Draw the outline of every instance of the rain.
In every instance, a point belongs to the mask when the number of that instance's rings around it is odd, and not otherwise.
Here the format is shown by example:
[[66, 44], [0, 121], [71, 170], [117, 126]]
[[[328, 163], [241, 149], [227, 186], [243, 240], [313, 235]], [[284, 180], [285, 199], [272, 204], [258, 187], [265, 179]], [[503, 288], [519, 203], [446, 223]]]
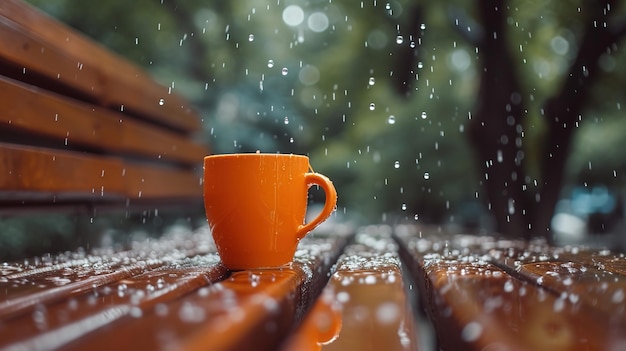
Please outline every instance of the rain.
[[[626, 141], [624, 112], [626, 77], [626, 6], [614, 1], [560, 3], [552, 1], [448, 1], [369, 0], [357, 1], [156, 1], [150, 0], [101, 2], [29, 0], [31, 4], [148, 71], [161, 84], [190, 100], [202, 119], [202, 130], [195, 137], [217, 154], [254, 152], [308, 155], [316, 171], [331, 178], [339, 194], [337, 210], [328, 221], [361, 227], [371, 225], [422, 225], [480, 235], [498, 233], [507, 238], [541, 239], [544, 244], [580, 245], [610, 252], [626, 251], [626, 158], [621, 154]], [[124, 262], [139, 271], [147, 266], [181, 265], [181, 277], [146, 276], [139, 284], [96, 285], [88, 296], [70, 300], [69, 309], [80, 309], [102, 295], [130, 304], [97, 312], [100, 319], [77, 321], [95, 329], [105, 320], [125, 317], [142, 318], [143, 310], [135, 307], [149, 303], [159, 317], [174, 314], [184, 323], [201, 324], [214, 306], [197, 307], [200, 296], [173, 308], [157, 302], [159, 294], [191, 277], [192, 268], [219, 261], [212, 243], [198, 239], [196, 234], [207, 230], [204, 211], [172, 214], [157, 207], [137, 213], [108, 214], [97, 211], [77, 214], [49, 214], [33, 217], [0, 216], [1, 283], [28, 284], [27, 274], [43, 275], [68, 269], [68, 274], [37, 281], [43, 287], [87, 289], [73, 280], [79, 276], [108, 274]], [[551, 262], [555, 255], [507, 257], [501, 247], [476, 260], [463, 274], [505, 274], [485, 267], [510, 258], [521, 268], [531, 261], [556, 273], [536, 278], [535, 287], [565, 289], [568, 294], [547, 299], [541, 306], [566, 315], [586, 296], [575, 289], [576, 279], [599, 267]], [[324, 292], [348, 307], [350, 284], [376, 285], [382, 279], [401, 279], [395, 276], [370, 275], [354, 281], [328, 270], [336, 290]], [[221, 317], [235, 324], [242, 313], [234, 296], [210, 286], [200, 294], [217, 294], [234, 309]], [[403, 312], [396, 303], [386, 303], [372, 312], [383, 325], [397, 322]], [[480, 321], [468, 320], [460, 329], [461, 338], [471, 344], [489, 332]], [[307, 270], [316, 265], [308, 261], [319, 247], [306, 242], [294, 258]], [[626, 289], [596, 286], [613, 305], [624, 305]], [[526, 283], [503, 279], [502, 290], [525, 300]], [[442, 265], [445, 260], [464, 260], [470, 256], [444, 254], [422, 257], [425, 264]], [[46, 311], [34, 307], [31, 317], [42, 332], [51, 330]], [[253, 274], [235, 278], [260, 288], [276, 277]], [[324, 192], [314, 187], [309, 193], [309, 207], [313, 211], [324, 203]], [[270, 312], [281, 308], [275, 299], [251, 300], [245, 304], [260, 304]], [[164, 258], [157, 255], [164, 250], [152, 241], [176, 246]], [[138, 256], [123, 256], [120, 249], [140, 249]], [[165, 107], [173, 102], [166, 96], [153, 102]], [[485, 301], [486, 309], [499, 307], [502, 301]], [[532, 288], [532, 298], [541, 298], [544, 290]], [[63, 146], [73, 146], [73, 136], [68, 132]], [[50, 116], [50, 123], [57, 123], [63, 115]], [[439, 245], [413, 240], [413, 245]], [[181, 240], [198, 246], [179, 245]]]

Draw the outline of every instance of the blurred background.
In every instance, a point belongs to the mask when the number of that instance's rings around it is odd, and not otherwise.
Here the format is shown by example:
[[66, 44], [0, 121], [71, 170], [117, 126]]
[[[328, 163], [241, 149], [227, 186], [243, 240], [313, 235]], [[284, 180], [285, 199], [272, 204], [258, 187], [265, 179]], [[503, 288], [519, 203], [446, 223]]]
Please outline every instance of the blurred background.
[[[329, 175], [339, 192], [339, 205], [334, 220], [358, 223], [412, 223], [446, 225], [480, 233], [493, 231], [515, 236], [543, 235], [554, 241], [598, 243], [619, 247], [622, 242], [623, 203], [626, 180], [626, 117], [626, 49], [626, 7], [618, 1], [489, 1], [433, 1], [245, 0], [231, 1], [111, 0], [97, 3], [78, 0], [29, 0], [33, 5], [148, 70], [158, 81], [191, 99], [203, 118], [204, 132], [197, 137], [209, 143], [214, 153], [249, 152], [253, 151], [307, 154], [315, 171]], [[27, 226], [52, 228], [71, 242], [89, 243], [85, 233], [100, 231], [98, 244], [124, 233], [103, 234], [112, 219], [40, 219], [26, 223], [3, 217], [2, 224], [16, 232]], [[134, 233], [152, 233], [167, 220], [145, 214], [135, 219]], [[19, 245], [10, 230], [0, 235], [0, 246]], [[186, 217], [182, 220], [197, 226], [203, 219]], [[312, 203], [321, 201], [319, 191], [312, 191]]]

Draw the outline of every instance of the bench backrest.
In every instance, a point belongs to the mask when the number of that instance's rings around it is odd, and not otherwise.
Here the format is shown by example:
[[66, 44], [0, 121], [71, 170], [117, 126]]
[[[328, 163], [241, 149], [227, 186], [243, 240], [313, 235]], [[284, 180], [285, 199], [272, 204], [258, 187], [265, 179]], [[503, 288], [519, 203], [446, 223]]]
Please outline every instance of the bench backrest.
[[41, 205], [83, 204], [128, 207], [161, 204], [179, 204], [201, 201], [201, 160], [209, 151], [207, 147], [193, 140], [201, 128], [201, 120], [189, 103], [169, 89], [157, 83], [141, 69], [66, 26], [19, 0], [2, 0], [0, 4], [0, 212]]

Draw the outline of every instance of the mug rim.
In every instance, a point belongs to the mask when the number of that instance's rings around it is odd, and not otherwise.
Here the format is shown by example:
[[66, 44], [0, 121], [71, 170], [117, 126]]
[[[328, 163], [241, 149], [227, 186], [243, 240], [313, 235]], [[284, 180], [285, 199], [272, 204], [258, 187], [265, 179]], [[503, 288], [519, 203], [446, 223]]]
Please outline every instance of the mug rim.
[[218, 154], [214, 154], [205, 156], [204, 159], [232, 158], [246, 158], [267, 157], [278, 157], [301, 158], [308, 159], [308, 156], [304, 155], [289, 153], [290, 154], [270, 153], [266, 153], [251, 152], [247, 153], [240, 153]]

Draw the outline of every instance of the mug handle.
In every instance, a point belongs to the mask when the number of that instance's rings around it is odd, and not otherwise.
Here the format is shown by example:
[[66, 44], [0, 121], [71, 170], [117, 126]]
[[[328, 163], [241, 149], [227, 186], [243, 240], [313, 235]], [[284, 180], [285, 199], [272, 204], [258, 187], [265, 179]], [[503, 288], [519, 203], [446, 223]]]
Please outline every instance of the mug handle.
[[323, 208], [319, 215], [308, 223], [299, 226], [296, 233], [298, 240], [303, 238], [307, 233], [311, 231], [329, 217], [336, 208], [337, 196], [337, 192], [329, 178], [319, 173], [307, 173], [305, 176], [305, 181], [308, 188], [313, 185], [319, 185], [324, 190], [326, 197], [325, 203]]

